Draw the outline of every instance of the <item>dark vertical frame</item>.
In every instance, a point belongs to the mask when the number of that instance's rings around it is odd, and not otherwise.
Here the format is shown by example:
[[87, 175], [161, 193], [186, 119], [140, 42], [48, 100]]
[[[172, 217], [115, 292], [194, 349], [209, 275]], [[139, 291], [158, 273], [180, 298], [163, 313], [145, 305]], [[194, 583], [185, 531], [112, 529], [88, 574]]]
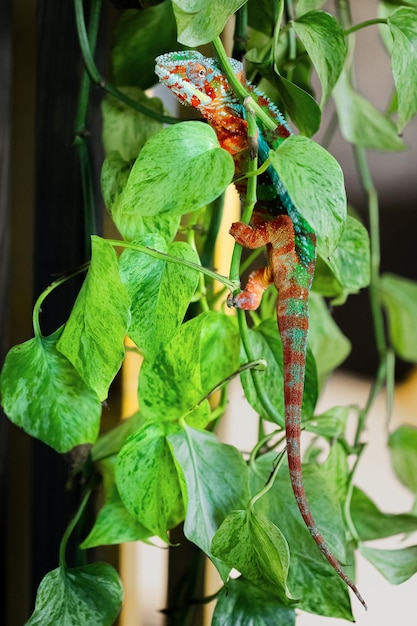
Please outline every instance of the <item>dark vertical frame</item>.
[[[0, 92], [0, 362], [2, 362], [7, 348], [7, 337], [8, 319], [7, 308], [9, 277], [10, 197], [10, 157], [11, 111], [10, 103], [11, 89], [11, 58], [12, 42], [11, 31], [12, 11], [11, 0], [3, 0], [0, 4], [0, 84], [2, 88]], [[9, 425], [4, 415], [0, 413], [0, 500], [1, 504], [0, 509], [0, 564], [3, 581], [6, 580], [7, 546], [6, 538], [7, 526], [6, 507], [4, 506], [7, 496], [7, 444]], [[2, 584], [0, 594], [0, 623], [6, 624], [6, 586]]]
[[[0, 292], [1, 296], [0, 329], [1, 363], [7, 349], [30, 338], [33, 334], [31, 319], [33, 301], [56, 276], [74, 269], [88, 258], [78, 158], [74, 144], [74, 124], [82, 67], [75, 27], [73, 2], [51, 2], [47, 0], [1, 0], [0, 5], [0, 188]], [[3, 579], [8, 582], [1, 588], [0, 623], [10, 626], [22, 626], [32, 612], [37, 588], [43, 576], [58, 565], [58, 549], [62, 534], [77, 505], [78, 493], [67, 489], [68, 470], [63, 458], [41, 443], [33, 440], [0, 416], [0, 554]], [[64, 323], [78, 292], [81, 280], [68, 283], [44, 303], [41, 319], [42, 332], [47, 335]], [[100, 142], [99, 127], [92, 130], [91, 150], [96, 160]], [[100, 92], [94, 89], [92, 119], [97, 119]], [[69, 566], [76, 563], [75, 541], [67, 552]]]
[[[83, 69], [76, 33], [73, 2], [52, 3], [47, 0], [38, 0], [37, 7], [36, 45], [37, 53], [35, 165], [36, 180], [35, 201], [34, 290], [36, 296], [57, 276], [69, 272], [89, 259], [89, 252], [85, 243], [89, 236], [85, 232], [80, 172], [78, 158], [74, 143], [74, 125], [79, 95], [80, 80]], [[33, 596], [42, 577], [57, 566], [59, 545], [64, 530], [77, 505], [80, 495], [75, 484], [71, 490], [66, 489], [68, 469], [64, 459], [44, 444], [34, 440], [32, 485], [33, 503], [33, 521], [32, 566]], [[43, 308], [41, 324], [43, 334], [51, 334], [66, 321], [77, 295], [82, 278], [66, 283], [49, 297]], [[76, 546], [70, 544], [67, 558], [69, 566], [77, 564]]]
[[[7, 348], [26, 339], [31, 336], [32, 279], [33, 263], [32, 254], [33, 246], [34, 132], [35, 36], [34, 26], [35, 0], [6, 0], [1, 3], [2, 16], [1, 23], [1, 34], [2, 44], [7, 46], [2, 63], [8, 58], [9, 68], [7, 87], [3, 92], [3, 97], [7, 99], [9, 120], [7, 138], [11, 142], [6, 158], [11, 157], [3, 174], [8, 180], [3, 182], [8, 190], [6, 200], [8, 205], [7, 234], [7, 244], [2, 253], [7, 275], [2, 274], [8, 286], [2, 292], [2, 296], [6, 296], [3, 311], [7, 318], [7, 325], [1, 329], [6, 333], [3, 345]], [[4, 473], [5, 487], [1, 510], [5, 521], [5, 534], [1, 536], [5, 546], [5, 602], [1, 604], [5, 616], [4, 623], [10, 626], [20, 626], [27, 619], [31, 604], [31, 560], [30, 553], [31, 531], [31, 509], [30, 486], [31, 464], [31, 440], [24, 433], [7, 422], [2, 430], [2, 440], [6, 443]]]

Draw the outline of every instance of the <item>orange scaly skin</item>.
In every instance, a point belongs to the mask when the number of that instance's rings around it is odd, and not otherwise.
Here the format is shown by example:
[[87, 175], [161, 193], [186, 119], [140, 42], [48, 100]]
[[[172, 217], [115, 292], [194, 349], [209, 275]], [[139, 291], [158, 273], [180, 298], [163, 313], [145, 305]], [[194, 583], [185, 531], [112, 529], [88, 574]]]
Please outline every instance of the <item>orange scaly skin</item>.
[[[344, 572], [340, 564], [327, 545], [314, 520], [306, 496], [303, 483], [300, 453], [301, 415], [305, 372], [308, 326], [308, 298], [314, 273], [316, 253], [316, 236], [309, 225], [297, 210], [275, 171], [271, 167], [258, 178], [257, 201], [252, 218], [252, 226], [237, 222], [231, 225], [230, 233], [240, 245], [253, 249], [267, 246], [268, 266], [251, 273], [244, 291], [228, 298], [228, 305], [247, 310], [255, 310], [259, 306], [264, 290], [273, 282], [278, 292], [277, 307], [277, 320], [283, 347], [285, 420], [288, 462], [291, 484], [300, 513], [312, 537], [332, 567], [354, 592], [366, 609], [366, 604], [355, 585]], [[171, 89], [180, 102], [198, 109], [215, 131], [221, 146], [234, 157], [236, 177], [246, 173], [249, 149], [244, 108], [234, 95], [215, 59], [209, 59], [194, 51], [166, 53], [156, 59], [156, 72], [161, 82]], [[257, 103], [267, 111], [277, 124], [274, 132], [259, 126], [258, 145], [260, 163], [266, 160], [270, 147], [275, 148], [291, 133], [279, 110], [262, 94], [245, 81], [240, 63], [231, 59], [234, 70], [247, 90], [255, 94]], [[246, 191], [246, 181], [237, 184], [240, 197], [244, 199]]]

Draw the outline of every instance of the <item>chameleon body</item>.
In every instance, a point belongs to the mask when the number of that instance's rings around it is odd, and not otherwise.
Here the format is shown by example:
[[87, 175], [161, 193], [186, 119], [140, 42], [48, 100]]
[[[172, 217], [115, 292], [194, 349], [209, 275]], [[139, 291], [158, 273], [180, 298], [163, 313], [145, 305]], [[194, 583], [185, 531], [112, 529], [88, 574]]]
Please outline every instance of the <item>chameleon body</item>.
[[[288, 461], [291, 484], [300, 513], [312, 537], [326, 558], [338, 574], [351, 588], [365, 607], [365, 603], [355, 585], [348, 577], [326, 543], [313, 518], [305, 493], [302, 476], [300, 452], [301, 416], [305, 371], [308, 325], [308, 298], [314, 272], [316, 255], [316, 237], [314, 231], [297, 210], [277, 173], [271, 166], [258, 177], [257, 200], [250, 226], [239, 222], [233, 223], [229, 232], [240, 245], [253, 249], [266, 245], [268, 262], [266, 267], [255, 271], [250, 275], [245, 290], [236, 295], [229, 296], [228, 305], [247, 310], [254, 310], [259, 306], [263, 291], [273, 282], [278, 292], [276, 312], [283, 349], [285, 423]], [[220, 144], [234, 159], [236, 178], [241, 177], [247, 170], [250, 148], [248, 141], [244, 107], [234, 95], [216, 59], [206, 58], [195, 50], [163, 54], [156, 59], [156, 72], [161, 82], [171, 90], [180, 102], [196, 108], [215, 131]], [[241, 62], [231, 59], [233, 69], [241, 82], [276, 123], [274, 132], [258, 124], [258, 154], [261, 165], [267, 158], [270, 148], [275, 148], [292, 133], [281, 113], [266, 97], [244, 79]], [[236, 185], [241, 199], [245, 199], [246, 185], [245, 179]]]

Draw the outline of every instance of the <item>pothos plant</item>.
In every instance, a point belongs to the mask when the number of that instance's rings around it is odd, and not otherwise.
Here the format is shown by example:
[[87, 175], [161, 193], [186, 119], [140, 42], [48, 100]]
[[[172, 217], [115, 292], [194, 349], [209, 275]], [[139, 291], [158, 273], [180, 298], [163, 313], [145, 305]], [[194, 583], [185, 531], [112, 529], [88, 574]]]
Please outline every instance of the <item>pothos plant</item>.
[[[247, 77], [269, 96], [304, 137], [295, 138], [278, 167], [290, 193], [313, 211], [328, 253], [319, 255], [311, 296], [309, 341], [303, 409], [303, 427], [316, 436], [305, 454], [304, 481], [319, 527], [343, 562], [352, 564], [356, 548], [392, 583], [403, 582], [417, 571], [416, 546], [390, 551], [368, 547], [366, 541], [417, 530], [417, 509], [400, 515], [386, 515], [354, 483], [354, 475], [365, 445], [361, 437], [374, 399], [385, 385], [392, 405], [394, 357], [417, 362], [417, 284], [394, 274], [379, 275], [378, 197], [368, 167], [366, 149], [398, 152], [406, 147], [400, 135], [417, 110], [417, 2], [379, 2], [377, 18], [353, 25], [348, 1], [335, 0], [333, 15], [323, 11], [321, 0], [230, 0], [218, 4], [205, 0], [141, 1], [134, 9], [122, 11], [114, 30], [111, 82], [102, 78], [93, 60], [101, 0], [92, 1], [89, 25], [85, 24], [82, 0], [75, 0], [77, 29], [87, 74], [83, 78], [76, 127], [79, 152], [85, 155], [85, 121], [90, 81], [108, 92], [102, 101], [104, 160], [101, 175], [102, 196], [121, 237], [111, 241], [91, 234], [91, 259], [86, 278], [66, 324], [48, 337], [41, 333], [40, 310], [48, 305], [48, 294], [71, 277], [60, 278], [38, 297], [33, 314], [34, 338], [9, 350], [0, 378], [2, 406], [11, 421], [61, 454], [78, 452], [85, 488], [79, 508], [63, 536], [57, 568], [41, 582], [34, 612], [27, 624], [111, 626], [120, 610], [123, 592], [117, 572], [109, 564], [97, 563], [69, 569], [65, 558], [66, 544], [100, 478], [105, 501], [80, 549], [159, 537], [168, 543], [170, 530], [183, 522], [185, 536], [214, 562], [220, 577], [212, 624], [257, 624], [290, 626], [296, 622], [295, 609], [353, 620], [347, 588], [319, 553], [301, 519], [290, 486], [283, 450], [283, 383], [281, 344], [275, 321], [273, 290], [267, 292], [259, 311], [252, 314], [243, 350], [237, 319], [225, 313], [226, 294], [239, 286], [239, 275], [221, 276], [212, 268], [224, 191], [233, 179], [233, 158], [219, 146], [214, 132], [201, 121], [180, 121], [165, 113], [161, 101], [143, 91], [155, 84], [154, 58], [165, 51], [214, 42], [216, 51], [224, 56], [218, 35], [236, 12], [234, 55], [245, 55]], [[346, 357], [351, 346], [332, 319], [327, 302], [341, 306], [350, 295], [368, 287], [380, 364], [365, 407], [336, 406], [321, 414], [315, 412], [319, 392], [329, 375]], [[331, 97], [335, 100], [339, 127], [356, 154], [359, 175], [369, 197], [369, 233], [354, 213], [347, 216], [343, 182], [335, 159], [309, 139], [320, 127], [322, 110]], [[356, 91], [353, 43], [355, 30], [378, 27], [392, 63], [394, 97], [382, 113]], [[143, 357], [138, 382], [139, 411], [106, 434], [100, 436], [100, 415], [114, 378], [123, 363], [127, 336]], [[247, 400], [259, 415], [259, 439], [248, 454], [220, 441], [215, 430], [225, 411], [228, 382], [240, 375]], [[403, 426], [387, 436], [396, 475], [413, 493], [417, 493], [417, 430]], [[318, 105], [310, 81], [313, 67], [322, 86]], [[91, 210], [87, 167], [84, 179], [87, 214]], [[345, 436], [348, 418], [356, 423], [354, 438]], [[241, 272], [254, 261], [258, 251], [245, 260]], [[324, 443], [329, 454], [320, 461]], [[241, 575], [230, 580], [232, 567]], [[239, 543], [230, 539], [238, 531]]]

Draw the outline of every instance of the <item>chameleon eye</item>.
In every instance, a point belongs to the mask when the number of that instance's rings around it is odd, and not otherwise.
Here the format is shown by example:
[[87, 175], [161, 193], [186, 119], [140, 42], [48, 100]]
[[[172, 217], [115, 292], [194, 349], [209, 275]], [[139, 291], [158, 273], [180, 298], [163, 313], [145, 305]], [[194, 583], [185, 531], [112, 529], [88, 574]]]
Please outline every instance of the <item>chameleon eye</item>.
[[187, 76], [191, 82], [198, 86], [205, 80], [207, 74], [207, 70], [206, 66], [200, 63], [194, 63], [187, 66]]

